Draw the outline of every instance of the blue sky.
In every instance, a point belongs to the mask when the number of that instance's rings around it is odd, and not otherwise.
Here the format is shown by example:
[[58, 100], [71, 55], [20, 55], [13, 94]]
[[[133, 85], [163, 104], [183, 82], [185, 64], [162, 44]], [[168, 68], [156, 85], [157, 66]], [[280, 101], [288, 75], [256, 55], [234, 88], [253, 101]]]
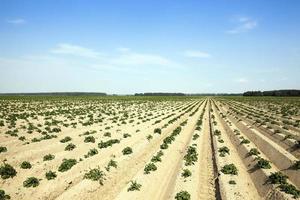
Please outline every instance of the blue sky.
[[296, 0], [217, 0], [213, 1], [187, 0], [103, 0], [99, 1], [85, 0], [43, 0], [0, 0], [0, 92], [45, 92], [86, 91], [114, 93], [122, 94], [140, 92], [242, 92], [247, 90], [300, 89], [300, 1]]

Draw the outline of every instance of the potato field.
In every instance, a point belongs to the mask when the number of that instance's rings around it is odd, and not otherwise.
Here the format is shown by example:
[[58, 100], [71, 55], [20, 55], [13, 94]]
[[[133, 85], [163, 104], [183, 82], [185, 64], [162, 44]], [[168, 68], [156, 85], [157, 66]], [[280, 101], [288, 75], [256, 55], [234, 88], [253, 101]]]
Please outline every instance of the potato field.
[[235, 200], [280, 199], [296, 199], [300, 197], [300, 98], [294, 97], [192, 97], [187, 96], [183, 97], [100, 97], [18, 96], [0, 97], [0, 200], [10, 199], [25, 200], [61, 200], [65, 199], [80, 200], [100, 199], [105, 200], [159, 200], [172, 199], [179, 200], [214, 199]]

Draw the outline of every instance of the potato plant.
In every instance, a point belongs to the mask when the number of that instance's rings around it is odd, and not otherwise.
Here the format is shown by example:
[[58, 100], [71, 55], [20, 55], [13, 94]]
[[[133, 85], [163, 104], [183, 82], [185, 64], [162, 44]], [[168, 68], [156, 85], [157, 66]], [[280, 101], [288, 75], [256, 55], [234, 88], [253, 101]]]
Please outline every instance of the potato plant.
[[105, 176], [106, 176], [104, 172], [98, 167], [98, 168], [91, 169], [87, 172], [84, 175], [84, 179], [89, 179], [93, 181], [98, 181], [100, 185], [103, 185], [104, 184], [104, 180], [106, 180]]
[[23, 187], [37, 187], [39, 185], [39, 181], [40, 181], [38, 178], [34, 177], [30, 177], [26, 179], [23, 183]]

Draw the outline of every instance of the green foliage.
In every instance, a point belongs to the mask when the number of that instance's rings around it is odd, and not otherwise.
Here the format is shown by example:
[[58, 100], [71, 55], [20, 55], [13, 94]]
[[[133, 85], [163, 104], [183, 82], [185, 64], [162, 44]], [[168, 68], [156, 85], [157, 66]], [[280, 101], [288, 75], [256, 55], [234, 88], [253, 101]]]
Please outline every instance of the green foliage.
[[39, 179], [38, 179], [34, 177], [30, 177], [26, 179], [23, 183], [23, 187], [37, 187], [39, 184]]
[[191, 199], [191, 195], [186, 191], [180, 191], [180, 192], [176, 194], [175, 199], [178, 200], [190, 200]]
[[163, 152], [160, 150], [156, 155], [152, 157], [151, 161], [154, 162], [161, 162], [162, 161], [161, 158], [163, 156]]
[[96, 155], [97, 153], [98, 155], [98, 150], [94, 148], [92, 149], [90, 149], [88, 153], [86, 153], [88, 154], [83, 156], [86, 158]]
[[18, 138], [20, 141], [24, 141], [26, 139], [25, 136], [22, 136]]
[[14, 178], [12, 177], [16, 176], [17, 172], [16, 171], [11, 165], [4, 163], [5, 164], [1, 165], [0, 170], [0, 174], [2, 179]]
[[191, 171], [188, 169], [184, 169], [181, 175], [182, 175], [182, 177], [186, 178], [192, 175]]
[[48, 154], [43, 157], [43, 161], [47, 161], [52, 160], [56, 157], [55, 156], [51, 154]]
[[138, 190], [139, 191], [142, 185], [140, 184], [135, 181], [131, 181], [131, 184], [127, 190], [129, 193], [129, 191], [133, 191]]
[[63, 161], [59, 167], [58, 170], [59, 172], [63, 172], [67, 171], [73, 167], [73, 166], [77, 164], [77, 163], [76, 159], [63, 159]]
[[149, 141], [154, 137], [152, 135], [148, 135], [147, 138], [148, 142]]
[[229, 184], [231, 184], [235, 185], [237, 183], [233, 180], [231, 180], [230, 179]]
[[0, 153], [7, 152], [7, 148], [2, 146], [0, 146]]
[[216, 136], [220, 136], [221, 135], [221, 131], [216, 129], [214, 132], [215, 137]]
[[124, 133], [123, 136], [123, 138], [131, 137], [131, 135], [127, 133]]
[[196, 133], [197, 134], [194, 134], [192, 139], [195, 140], [199, 138], [200, 136], [200, 135]]
[[285, 175], [280, 172], [274, 172], [276, 173], [271, 173], [270, 177], [269, 175], [268, 181], [272, 184], [286, 184], [287, 182], [287, 178], [289, 177]]
[[294, 169], [299, 170], [300, 168], [300, 161], [298, 160], [299, 161], [295, 161], [295, 162], [292, 166]]
[[71, 137], [67, 136], [59, 141], [62, 143], [65, 143], [71, 141], [73, 139]]
[[161, 134], [161, 129], [159, 128], [155, 128], [154, 130], [154, 134], [155, 133]]
[[163, 149], [167, 149], [168, 148], [168, 144], [164, 143], [160, 145], [160, 148]]
[[131, 147], [127, 147], [122, 150], [123, 155], [127, 155], [132, 153], [133, 152]]
[[189, 146], [187, 152], [185, 156], [184, 155], [185, 165], [188, 166], [194, 164], [198, 159], [198, 154], [195, 147], [193, 146]]
[[86, 174], [85, 172], [84, 179], [89, 179], [93, 181], [99, 181], [100, 185], [103, 185], [103, 181], [106, 180], [105, 176], [106, 176], [102, 170], [100, 170], [99, 166], [98, 168], [90, 169], [90, 172], [89, 170]]
[[150, 163], [146, 165], [144, 169], [144, 173], [147, 174], [148, 174], [152, 171], [156, 171], [157, 169], [156, 165], [154, 163]]
[[257, 163], [257, 167], [264, 169], [270, 169], [271, 167], [270, 162], [269, 161], [262, 158], [260, 158]]
[[103, 148], [111, 147], [112, 145], [120, 142], [120, 140], [116, 139], [112, 139], [105, 142], [101, 141], [100, 142], [99, 144], [98, 142], [98, 146], [101, 150]]
[[238, 171], [235, 165], [233, 164], [226, 164], [228, 165], [224, 165], [221, 170], [221, 171], [225, 174], [237, 175], [238, 173]]
[[106, 168], [107, 172], [108, 170], [109, 172], [111, 167], [117, 168], [117, 162], [111, 159], [108, 164]]
[[220, 148], [218, 149], [220, 150], [218, 150], [220, 154], [221, 157], [223, 157], [227, 154], [230, 154], [230, 151], [228, 147], [224, 146]]
[[87, 136], [86, 138], [85, 136], [84, 142], [87, 143], [95, 143], [95, 139], [94, 136]]
[[249, 144], [251, 142], [247, 139], [242, 139], [241, 144]]
[[45, 177], [46, 175], [47, 180], [51, 180], [56, 178], [57, 177], [56, 172], [54, 172], [50, 170], [51, 171], [46, 172]]
[[6, 194], [4, 190], [0, 189], [0, 200], [7, 200], [12, 198], [10, 196]]
[[248, 154], [249, 154], [249, 156], [253, 155], [257, 156], [261, 153], [256, 149], [258, 148], [251, 148]]
[[104, 135], [106, 137], [111, 137], [111, 133], [109, 132], [105, 132]]
[[32, 167], [31, 163], [27, 161], [23, 161], [20, 166], [22, 169], [30, 169]]
[[70, 143], [65, 147], [65, 151], [71, 151], [76, 148], [76, 145], [72, 143]]
[[294, 195], [292, 196], [295, 198], [296, 198], [300, 197], [300, 192], [295, 186], [291, 184], [285, 183], [286, 184], [281, 184], [279, 187], [281, 190], [282, 191], [288, 194]]
[[285, 135], [284, 140], [291, 139], [293, 138], [293, 136], [289, 134], [287, 135]]

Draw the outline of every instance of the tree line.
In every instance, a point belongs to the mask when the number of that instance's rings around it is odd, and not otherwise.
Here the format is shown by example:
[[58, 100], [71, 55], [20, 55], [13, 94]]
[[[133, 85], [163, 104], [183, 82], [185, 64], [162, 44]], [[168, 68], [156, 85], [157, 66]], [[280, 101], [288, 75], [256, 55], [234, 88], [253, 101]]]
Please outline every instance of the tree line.
[[270, 91], [248, 91], [244, 93], [243, 92], [243, 96], [300, 96], [300, 90], [272, 90]]

